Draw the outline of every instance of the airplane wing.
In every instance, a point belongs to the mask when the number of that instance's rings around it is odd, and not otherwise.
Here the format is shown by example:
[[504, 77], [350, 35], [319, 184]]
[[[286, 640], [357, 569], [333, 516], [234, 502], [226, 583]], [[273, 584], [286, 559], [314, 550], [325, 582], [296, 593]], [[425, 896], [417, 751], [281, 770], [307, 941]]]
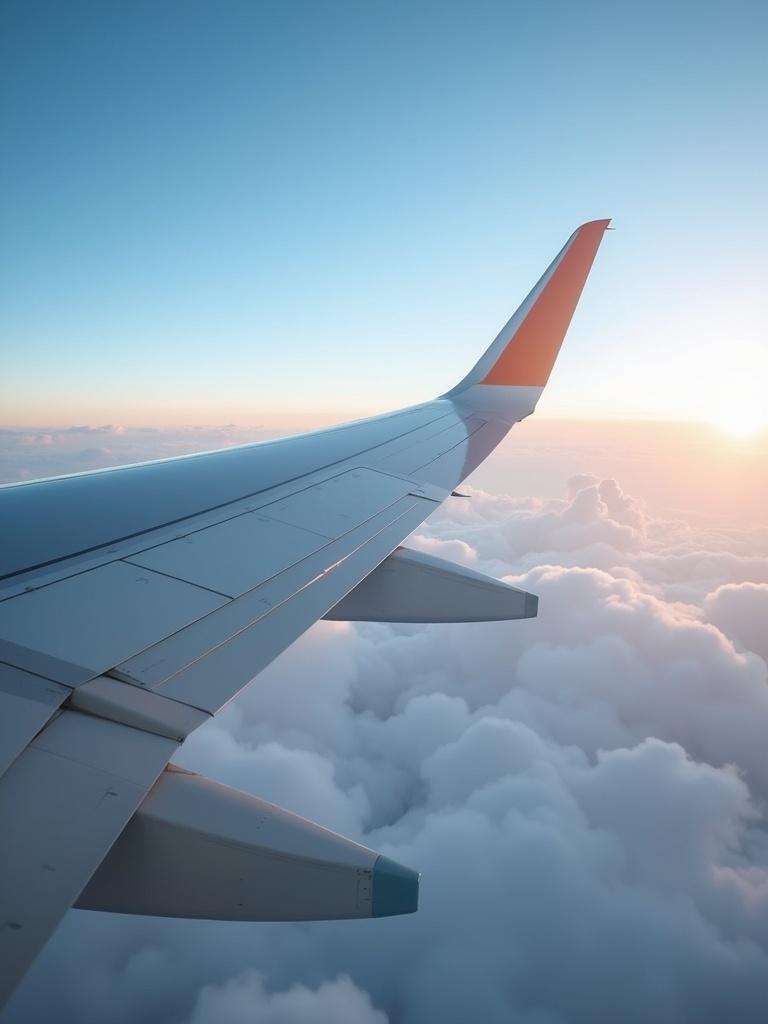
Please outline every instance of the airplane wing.
[[391, 621], [454, 621], [535, 616], [537, 598], [481, 574], [400, 546], [498, 444], [513, 424], [533, 412], [554, 363], [608, 222], [600, 219], [577, 229], [479, 362], [454, 390], [428, 403], [328, 430], [228, 450], [0, 488], [0, 1002], [7, 997], [70, 906], [121, 912], [226, 919], [273, 920], [382, 916], [416, 910], [418, 875], [369, 849], [253, 797], [176, 768], [169, 761], [186, 735], [209, 719], [263, 668], [319, 618]]

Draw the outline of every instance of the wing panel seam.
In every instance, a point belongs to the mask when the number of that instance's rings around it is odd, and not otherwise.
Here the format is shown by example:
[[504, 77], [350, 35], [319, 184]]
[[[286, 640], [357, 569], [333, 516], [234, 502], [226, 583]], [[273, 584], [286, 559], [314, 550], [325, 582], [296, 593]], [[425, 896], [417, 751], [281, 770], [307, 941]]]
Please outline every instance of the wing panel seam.
[[[271, 487], [247, 493], [216, 505], [197, 510], [193, 513], [163, 522], [155, 524], [151, 527], [115, 538], [100, 544], [70, 552], [63, 556], [36, 563], [0, 576], [0, 582], [40, 569], [129, 540], [196, 517], [256, 496], [268, 492]], [[272, 486], [283, 486], [310, 475], [357, 459], [400, 438], [404, 437], [451, 414], [445, 413], [426, 424], [421, 424], [376, 444], [294, 477]], [[132, 467], [120, 467], [126, 469]]]

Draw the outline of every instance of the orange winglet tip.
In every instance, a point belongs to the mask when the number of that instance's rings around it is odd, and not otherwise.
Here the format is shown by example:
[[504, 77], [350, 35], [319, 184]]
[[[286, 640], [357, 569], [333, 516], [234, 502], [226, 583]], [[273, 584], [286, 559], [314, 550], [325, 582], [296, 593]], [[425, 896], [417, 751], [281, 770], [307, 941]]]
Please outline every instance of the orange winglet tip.
[[496, 361], [480, 383], [490, 385], [543, 387], [547, 382], [571, 320], [604, 233], [610, 223], [610, 218], [585, 223], [574, 232], [550, 271], [542, 289]]

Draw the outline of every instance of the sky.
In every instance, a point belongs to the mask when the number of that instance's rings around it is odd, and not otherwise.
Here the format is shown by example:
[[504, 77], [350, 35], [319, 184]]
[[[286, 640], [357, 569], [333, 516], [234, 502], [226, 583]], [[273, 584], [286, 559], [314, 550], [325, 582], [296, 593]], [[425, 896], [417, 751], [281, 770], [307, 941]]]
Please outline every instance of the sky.
[[422, 872], [420, 912], [400, 919], [299, 924], [219, 923], [69, 912], [1, 1017], [2, 1024], [459, 1024], [763, 1024], [768, 1003], [768, 526], [764, 264], [768, 16], [763, 4], [228, 3], [12, 3], [0, 5], [0, 484], [218, 448], [405, 405], [445, 391], [475, 360], [579, 222], [614, 217], [538, 413], [519, 425], [470, 479], [406, 543], [509, 581], [540, 596], [538, 618], [518, 622], [411, 626], [319, 622], [179, 749], [177, 763], [287, 807]]
[[243, 424], [347, 418], [434, 397], [456, 383], [499, 329], [577, 224], [594, 217], [614, 217], [540, 413], [544, 415], [691, 419], [765, 426], [760, 380], [766, 375], [764, 259], [768, 138], [761, 128], [768, 94], [768, 13], [762, 3], [438, 3], [21, 3], [10, 0], [0, 10], [0, 161], [2, 420], [5, 426]]

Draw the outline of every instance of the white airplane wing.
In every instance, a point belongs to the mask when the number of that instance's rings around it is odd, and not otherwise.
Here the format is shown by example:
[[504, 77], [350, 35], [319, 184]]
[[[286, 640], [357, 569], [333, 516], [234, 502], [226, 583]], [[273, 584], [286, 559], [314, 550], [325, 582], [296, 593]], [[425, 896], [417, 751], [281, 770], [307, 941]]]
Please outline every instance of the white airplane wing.
[[575, 232], [489, 349], [459, 385], [439, 399], [394, 413], [315, 433], [181, 458], [0, 488], [0, 1001], [9, 994], [70, 906], [155, 915], [257, 920], [371, 917], [415, 911], [419, 876], [372, 851], [276, 807], [168, 764], [178, 746], [316, 620], [438, 621], [521, 618], [536, 615], [537, 598], [481, 574], [402, 547], [401, 543], [499, 443], [513, 424], [533, 411], [553, 365], [608, 221], [586, 223]]

